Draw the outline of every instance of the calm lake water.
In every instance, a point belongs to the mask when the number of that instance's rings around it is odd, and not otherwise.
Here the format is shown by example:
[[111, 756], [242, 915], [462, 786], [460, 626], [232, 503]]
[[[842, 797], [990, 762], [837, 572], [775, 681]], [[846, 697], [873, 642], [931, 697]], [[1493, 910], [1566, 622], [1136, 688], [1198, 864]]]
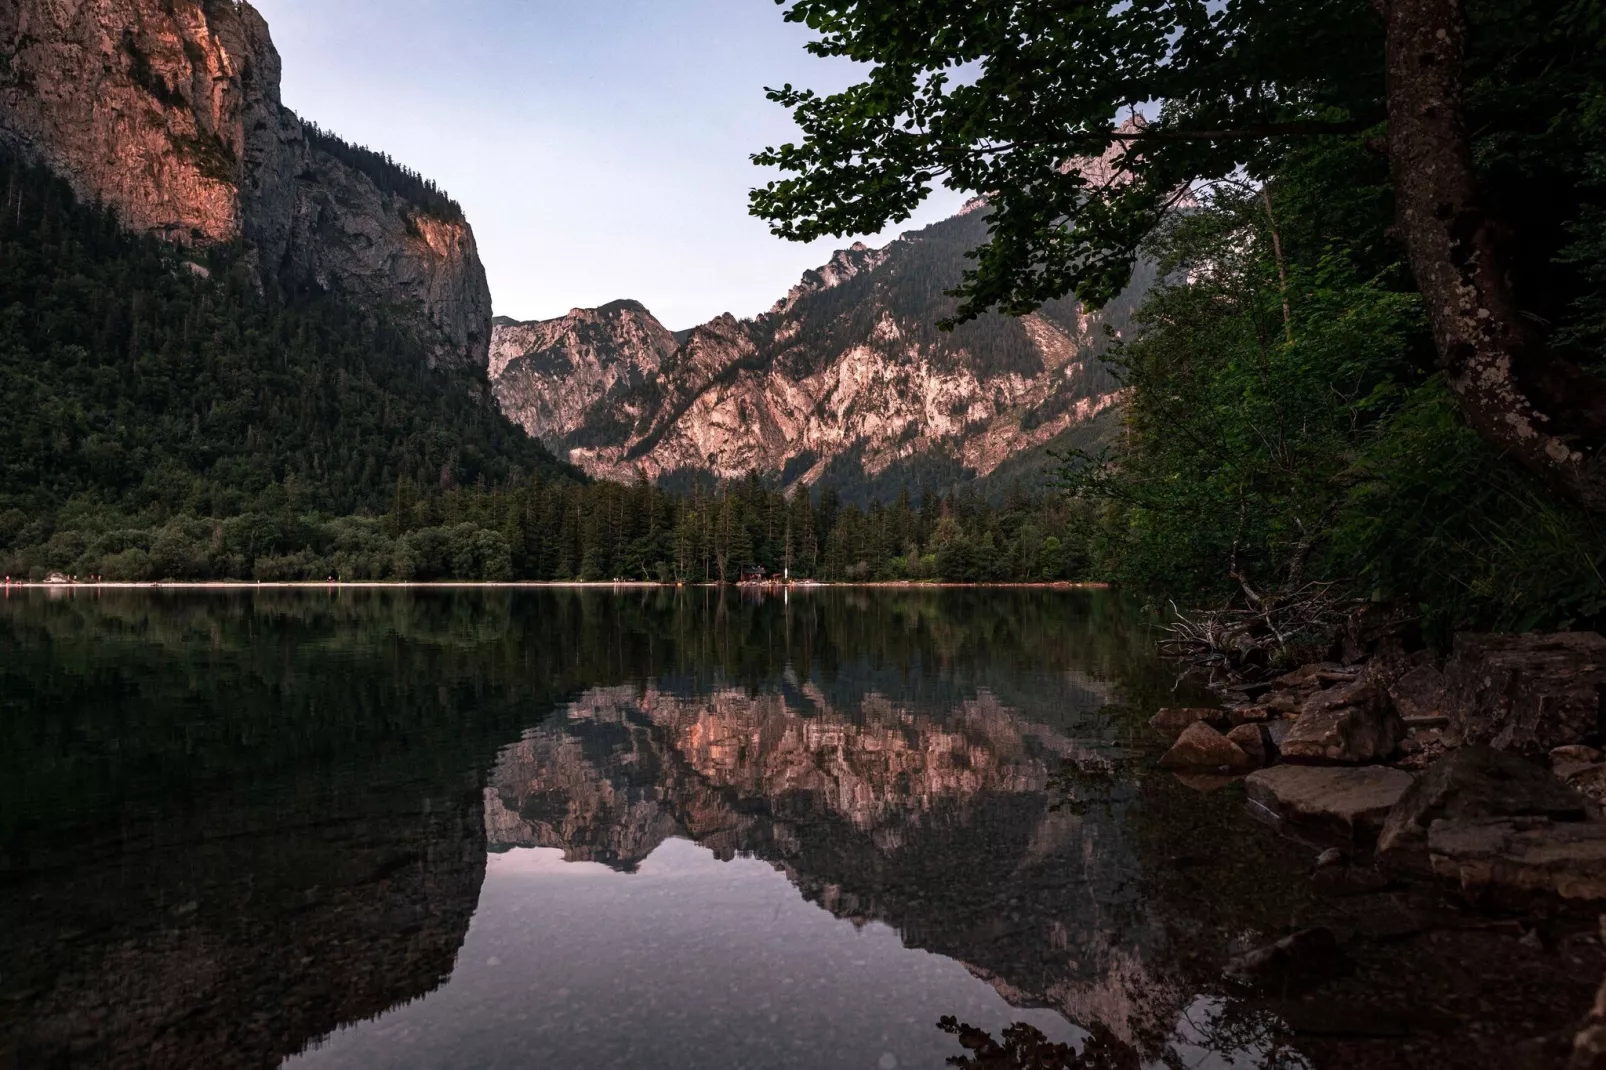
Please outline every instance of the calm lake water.
[[[0, 1067], [609, 1067], [666, 1070], [941, 1067], [987, 1035], [1007, 1050], [971, 1052], [977, 1066], [1198, 1067], [1507, 1066], [1501, 1043], [1564, 1028], [1588, 1003], [1601, 963], [1565, 930], [1540, 942], [1399, 890], [1332, 900], [1311, 890], [1312, 847], [1280, 838], [1247, 815], [1239, 787], [1184, 783], [1153, 768], [1160, 744], [1144, 726], [1155, 706], [1184, 702], [1139, 615], [1106, 591], [817, 591], [764, 597], [700, 589], [631, 591], [12, 592], [0, 602]], [[1229, 956], [1315, 923], [1341, 930], [1355, 963], [1318, 992], [1241, 993], [1221, 980]], [[1083, 1061], [1023, 1063], [1022, 1038], [1066, 1043]]]

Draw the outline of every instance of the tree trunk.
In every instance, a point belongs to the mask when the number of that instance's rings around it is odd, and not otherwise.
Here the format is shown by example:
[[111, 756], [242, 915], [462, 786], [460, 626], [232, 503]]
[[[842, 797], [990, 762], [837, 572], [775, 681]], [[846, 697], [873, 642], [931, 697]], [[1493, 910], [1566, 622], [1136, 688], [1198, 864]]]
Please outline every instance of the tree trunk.
[[1594, 512], [1606, 512], [1606, 473], [1599, 452], [1606, 443], [1606, 384], [1552, 353], [1538, 325], [1521, 313], [1511, 275], [1514, 261], [1510, 232], [1483, 208], [1473, 165], [1463, 97], [1468, 24], [1461, 0], [1382, 0], [1386, 24], [1386, 62], [1390, 165], [1397, 198], [1398, 224], [1419, 289], [1423, 295], [1441, 364], [1466, 420], [1491, 445], [1543, 479], [1564, 496]]

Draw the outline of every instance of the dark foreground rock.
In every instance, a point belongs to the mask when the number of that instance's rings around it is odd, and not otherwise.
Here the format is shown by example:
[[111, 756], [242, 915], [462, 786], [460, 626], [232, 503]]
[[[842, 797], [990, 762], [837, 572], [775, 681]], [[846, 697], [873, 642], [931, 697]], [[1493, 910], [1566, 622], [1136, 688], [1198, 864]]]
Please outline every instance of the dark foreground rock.
[[1316, 693], [1305, 702], [1300, 716], [1281, 746], [1283, 756], [1289, 759], [1357, 764], [1382, 760], [1392, 754], [1406, 732], [1399, 714], [1385, 700], [1380, 688], [1371, 680], [1364, 679]]
[[1530, 817], [1435, 821], [1428, 833], [1428, 850], [1434, 875], [1458, 883], [1464, 892], [1478, 894], [1554, 894], [1569, 899], [1606, 900], [1606, 822], [1556, 822], [1543, 818]]
[[1574, 1038], [1572, 1056], [1567, 1070], [1606, 1070], [1606, 984], [1603, 984], [1597, 995], [1591, 1011], [1583, 1027]]
[[1602, 727], [1602, 689], [1606, 687], [1606, 638], [1592, 631], [1543, 635], [1459, 635], [1446, 669], [1446, 712], [1451, 718], [1452, 728], [1464, 743], [1484, 743], [1539, 759], [1558, 746], [1598, 742]]
[[1203, 722], [1196, 722], [1183, 731], [1177, 742], [1160, 761], [1163, 767], [1182, 771], [1227, 773], [1242, 772], [1255, 768], [1258, 763], [1236, 744]]
[[1541, 817], [1560, 822], [1582, 821], [1589, 815], [1586, 801], [1542, 767], [1486, 746], [1468, 746], [1452, 752], [1429, 768], [1401, 799], [1384, 824], [1378, 843], [1378, 863], [1388, 871], [1426, 875], [1434, 871], [1428, 851], [1428, 832], [1437, 820], [1461, 821], [1491, 818]]
[[1315, 833], [1347, 841], [1365, 843], [1375, 839], [1391, 810], [1414, 784], [1411, 774], [1387, 767], [1339, 767], [1282, 765], [1254, 772], [1245, 781], [1250, 800], [1280, 820]]

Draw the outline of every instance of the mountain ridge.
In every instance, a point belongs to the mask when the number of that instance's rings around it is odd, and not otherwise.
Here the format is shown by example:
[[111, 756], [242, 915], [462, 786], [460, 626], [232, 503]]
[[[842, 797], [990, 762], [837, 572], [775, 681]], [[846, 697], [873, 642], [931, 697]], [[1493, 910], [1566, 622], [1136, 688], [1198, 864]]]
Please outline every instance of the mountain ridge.
[[[593, 476], [629, 480], [729, 479], [757, 471], [785, 485], [827, 482], [862, 488], [882, 486], [869, 497], [890, 497], [939, 469], [945, 481], [988, 478], [1009, 461], [1071, 436], [1079, 446], [1108, 435], [1120, 388], [1099, 356], [1127, 326], [1131, 312], [1153, 272], [1142, 266], [1132, 288], [1100, 312], [1089, 313], [1073, 300], [1057, 301], [1026, 317], [988, 316], [943, 333], [934, 326], [956, 308], [948, 293], [959, 280], [967, 252], [985, 241], [985, 203], [977, 201], [949, 220], [906, 234], [878, 250], [857, 242], [805, 274], [786, 296], [750, 320], [724, 315], [684, 332], [666, 332], [676, 346], [647, 352], [621, 335], [585, 347], [568, 340], [622, 303], [528, 324], [499, 318], [493, 328], [491, 375], [495, 395], [506, 414]], [[558, 415], [541, 400], [571, 389], [561, 369], [578, 361], [586, 381], [610, 383]], [[630, 301], [635, 317], [663, 328], [640, 303]], [[1024, 478], [1035, 478], [1050, 463], [1045, 455]]]

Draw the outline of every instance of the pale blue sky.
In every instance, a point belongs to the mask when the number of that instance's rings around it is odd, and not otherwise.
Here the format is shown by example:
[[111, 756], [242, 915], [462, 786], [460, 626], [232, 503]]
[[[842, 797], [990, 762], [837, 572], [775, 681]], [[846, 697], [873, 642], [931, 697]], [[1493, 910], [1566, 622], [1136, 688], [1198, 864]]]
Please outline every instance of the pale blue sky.
[[[764, 179], [748, 154], [795, 135], [788, 113], [764, 99], [762, 87], [789, 82], [828, 90], [848, 83], [852, 66], [829, 64], [802, 51], [809, 31], [785, 22], [772, 0], [252, 0], [268, 20], [284, 65], [284, 100], [291, 108], [348, 139], [382, 150], [434, 179], [462, 203], [476, 231], [498, 314], [541, 319], [625, 297], [641, 300], [672, 329], [688, 327], [726, 311], [749, 317], [781, 298], [802, 273], [853, 239], [828, 239], [808, 247], [782, 241], [746, 213], [746, 192]], [[951, 215], [965, 198], [941, 189], [915, 218], [871, 242]]]

